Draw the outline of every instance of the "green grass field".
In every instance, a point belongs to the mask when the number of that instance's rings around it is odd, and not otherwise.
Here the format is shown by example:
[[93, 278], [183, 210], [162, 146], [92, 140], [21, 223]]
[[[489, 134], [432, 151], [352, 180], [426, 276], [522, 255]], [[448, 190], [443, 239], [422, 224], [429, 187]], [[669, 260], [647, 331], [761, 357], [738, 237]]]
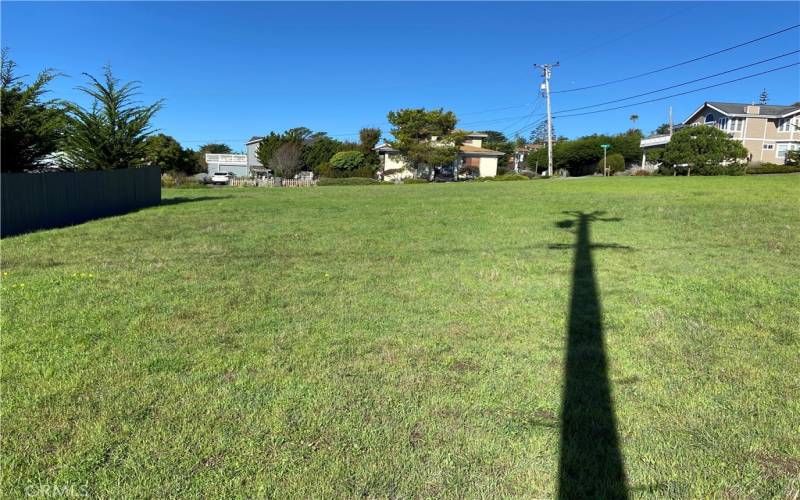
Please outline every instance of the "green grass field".
[[456, 497], [475, 496], [581, 497], [585, 496], [797, 498], [800, 476], [800, 175], [752, 177], [624, 178], [489, 183], [289, 189], [245, 188], [164, 190], [162, 206], [70, 227], [2, 240], [2, 491], [10, 497], [62, 488], [98, 496]]

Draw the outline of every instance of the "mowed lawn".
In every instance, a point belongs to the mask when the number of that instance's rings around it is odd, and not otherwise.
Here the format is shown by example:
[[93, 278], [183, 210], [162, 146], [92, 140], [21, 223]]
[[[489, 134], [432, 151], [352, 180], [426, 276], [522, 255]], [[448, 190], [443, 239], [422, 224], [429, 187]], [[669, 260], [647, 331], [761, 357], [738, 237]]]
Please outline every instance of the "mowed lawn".
[[[591, 457], [617, 454], [625, 473], [613, 492], [636, 497], [792, 497], [800, 488], [800, 175], [752, 177], [622, 178], [396, 186], [324, 187], [301, 189], [236, 188], [164, 190], [162, 206], [70, 227], [2, 240], [2, 491], [11, 497], [53, 486], [100, 496], [450, 497], [501, 496], [547, 497], [604, 491], [603, 469]], [[566, 426], [561, 406], [570, 365], [579, 401], [596, 405]], [[568, 336], [577, 325], [603, 335], [568, 363]], [[596, 449], [584, 440], [594, 427], [600, 438]], [[564, 460], [581, 469], [564, 477]]]

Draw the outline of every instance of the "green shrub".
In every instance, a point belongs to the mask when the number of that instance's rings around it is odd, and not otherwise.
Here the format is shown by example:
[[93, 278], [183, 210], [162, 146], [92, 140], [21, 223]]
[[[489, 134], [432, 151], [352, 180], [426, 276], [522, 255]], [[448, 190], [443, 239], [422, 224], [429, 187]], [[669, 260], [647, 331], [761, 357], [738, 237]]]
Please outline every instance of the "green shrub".
[[785, 165], [796, 166], [800, 165], [800, 149], [793, 150], [787, 151], [785, 161]]
[[[745, 169], [744, 165], [735, 163], [728, 165], [707, 165], [700, 167], [692, 167], [690, 172], [684, 167], [677, 169], [677, 175], [687, 175], [687, 173], [691, 175], [708, 176], [736, 176], [745, 174]], [[663, 165], [658, 168], [658, 175], [674, 175], [676, 168], [669, 166]]]
[[376, 185], [380, 183], [376, 180], [371, 178], [358, 177], [336, 178], [326, 178], [322, 177], [317, 184], [319, 186], [336, 186], [359, 185]]
[[375, 165], [364, 165], [351, 169], [342, 169], [336, 167], [330, 163], [324, 163], [319, 165], [314, 169], [315, 173], [318, 177], [335, 178], [346, 178], [353, 177], [366, 178], [373, 177], [376, 169]]
[[471, 165], [462, 165], [459, 169], [459, 174], [464, 175], [468, 175], [478, 177], [480, 173], [479, 167]]
[[790, 173], [800, 172], [800, 165], [783, 165], [771, 163], [762, 163], [747, 167], [745, 173], [749, 175], [767, 174]]
[[341, 151], [333, 155], [329, 163], [336, 169], [341, 170], [353, 170], [364, 166], [365, 160], [364, 154], [359, 151], [352, 150], [350, 151]]
[[350, 171], [345, 171], [349, 174], [348, 177], [360, 177], [369, 178], [373, 177], [375, 173], [376, 167], [372, 165], [366, 165], [359, 167]]
[[327, 178], [336, 177], [336, 171], [333, 166], [329, 163], [322, 163], [317, 165], [313, 170], [317, 177], [325, 177]]
[[164, 188], [169, 188], [174, 186], [175, 184], [175, 178], [169, 173], [165, 173], [161, 175], [161, 187]]
[[718, 176], [723, 175], [727, 176], [744, 175], [745, 166], [738, 164], [732, 164], [728, 165], [707, 165], [691, 169], [691, 175], [712, 176]]
[[407, 178], [402, 181], [403, 184], [427, 184], [430, 182], [426, 179], [418, 178]]
[[[622, 154], [616, 153], [611, 153], [613, 154], [608, 154], [606, 160], [609, 171], [611, 175], [621, 172], [625, 171], [625, 158]], [[596, 168], [596, 172], [603, 173], [604, 160], [600, 159], [597, 164]]]
[[669, 165], [661, 164], [663, 165], [659, 166], [656, 173], [659, 175], [672, 176], [675, 174], [675, 169], [671, 166], [667, 166]]
[[529, 177], [521, 174], [513, 173], [508, 173], [494, 177], [494, 181], [518, 181], [529, 180]]

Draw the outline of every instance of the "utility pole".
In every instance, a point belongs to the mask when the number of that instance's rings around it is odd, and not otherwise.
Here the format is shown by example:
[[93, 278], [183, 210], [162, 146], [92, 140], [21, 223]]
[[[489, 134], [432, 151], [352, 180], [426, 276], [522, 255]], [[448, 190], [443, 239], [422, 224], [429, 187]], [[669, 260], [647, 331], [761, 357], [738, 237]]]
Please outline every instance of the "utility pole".
[[603, 161], [603, 176], [608, 176], [609, 172], [608, 173], [607, 162], [607, 150], [610, 146], [610, 144], [602, 144], [601, 147], [602, 147], [604, 152]]
[[534, 67], [541, 69], [545, 80], [541, 87], [544, 92], [546, 98], [547, 120], [547, 131], [548, 153], [548, 177], [552, 177], [553, 173], [552, 133], [552, 118], [550, 92], [550, 80], [553, 67], [558, 67], [559, 63], [557, 62], [553, 64], [535, 64]]

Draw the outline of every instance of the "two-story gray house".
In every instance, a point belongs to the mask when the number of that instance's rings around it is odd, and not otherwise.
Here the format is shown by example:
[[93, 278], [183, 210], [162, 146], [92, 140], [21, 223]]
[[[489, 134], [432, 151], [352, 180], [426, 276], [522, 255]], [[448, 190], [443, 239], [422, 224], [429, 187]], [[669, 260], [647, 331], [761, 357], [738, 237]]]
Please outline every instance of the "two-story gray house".
[[[800, 104], [784, 105], [750, 104], [714, 102], [705, 102], [675, 129], [682, 127], [709, 126], [725, 131], [732, 139], [741, 141], [749, 153], [748, 160], [755, 163], [784, 163], [788, 151], [800, 149]], [[646, 157], [648, 150], [666, 145], [672, 139], [670, 134], [652, 136], [642, 139], [641, 144], [644, 153], [642, 161], [643, 166], [647, 165]]]

